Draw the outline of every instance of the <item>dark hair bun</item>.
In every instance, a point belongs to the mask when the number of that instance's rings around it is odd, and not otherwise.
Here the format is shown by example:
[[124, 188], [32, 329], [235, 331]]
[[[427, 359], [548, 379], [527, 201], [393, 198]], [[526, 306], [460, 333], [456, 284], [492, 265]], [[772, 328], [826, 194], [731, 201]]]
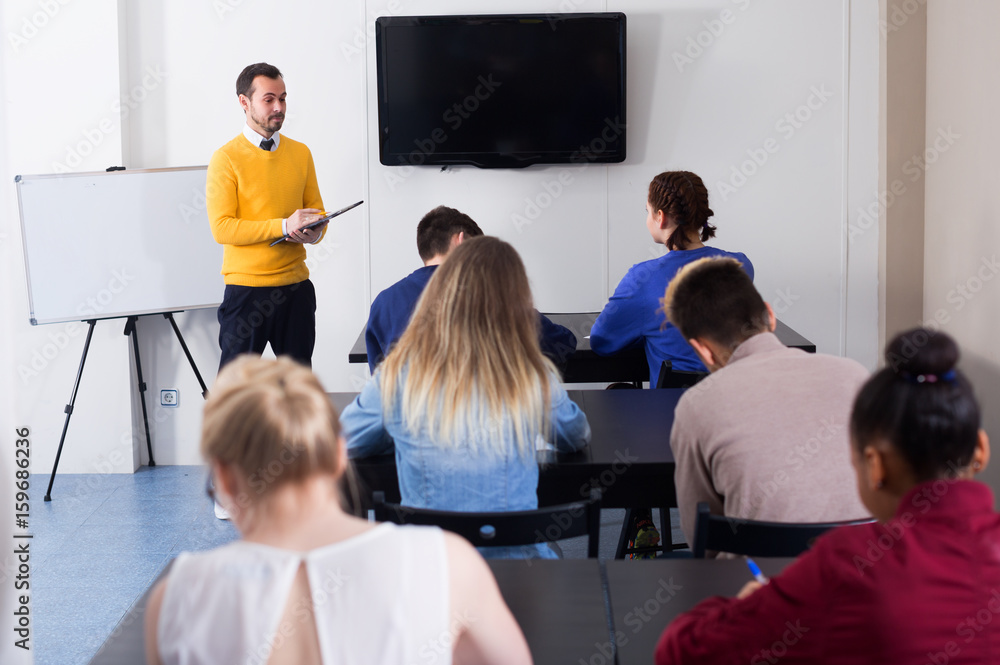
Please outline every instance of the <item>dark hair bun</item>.
[[959, 359], [959, 350], [954, 340], [946, 334], [924, 328], [918, 328], [898, 334], [887, 346], [885, 355], [887, 366], [874, 374], [858, 393], [851, 418], [851, 435], [857, 451], [886, 440], [906, 461], [918, 481], [953, 477], [972, 462], [978, 442], [981, 413], [972, 386], [956, 366]]
[[886, 346], [885, 358], [888, 367], [898, 374], [903, 373], [910, 375], [942, 375], [956, 368], [960, 355], [959, 348], [953, 339], [945, 333], [921, 328], [916, 328], [899, 334]]

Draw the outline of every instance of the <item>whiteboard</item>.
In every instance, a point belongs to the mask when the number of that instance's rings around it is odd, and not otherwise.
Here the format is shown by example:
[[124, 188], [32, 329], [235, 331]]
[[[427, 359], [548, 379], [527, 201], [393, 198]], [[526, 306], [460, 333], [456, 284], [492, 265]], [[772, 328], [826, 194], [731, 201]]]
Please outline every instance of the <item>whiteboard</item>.
[[206, 166], [109, 172], [16, 176], [30, 316], [32, 325], [130, 316], [218, 307], [225, 289], [220, 272], [223, 250], [210, 233], [205, 200]]

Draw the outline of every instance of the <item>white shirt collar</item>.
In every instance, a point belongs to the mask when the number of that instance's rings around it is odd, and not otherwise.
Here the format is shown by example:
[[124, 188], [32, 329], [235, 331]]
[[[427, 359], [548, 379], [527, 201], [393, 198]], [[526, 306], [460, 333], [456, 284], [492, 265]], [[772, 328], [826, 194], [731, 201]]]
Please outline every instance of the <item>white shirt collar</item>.
[[[243, 130], [244, 137], [252, 144], [256, 147], [260, 148], [260, 142], [266, 138], [258, 133], [247, 124], [245, 124]], [[280, 140], [279, 132], [275, 132], [270, 138], [274, 140], [274, 143], [271, 149], [272, 152], [277, 150]]]

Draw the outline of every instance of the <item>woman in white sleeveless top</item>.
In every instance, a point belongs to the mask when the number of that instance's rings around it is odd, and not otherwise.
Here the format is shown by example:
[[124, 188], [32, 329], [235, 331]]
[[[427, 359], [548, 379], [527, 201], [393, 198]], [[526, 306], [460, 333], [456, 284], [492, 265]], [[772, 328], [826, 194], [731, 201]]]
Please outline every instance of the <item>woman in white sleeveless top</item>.
[[146, 615], [147, 662], [193, 665], [231, 663], [254, 665], [359, 663], [388, 664], [472, 662], [487, 663], [531, 663], [524, 636], [504, 602], [487, 565], [468, 542], [435, 528], [374, 525], [345, 513], [339, 506], [337, 484], [347, 462], [336, 411], [313, 372], [287, 359], [269, 360], [245, 357], [228, 364], [220, 374], [205, 407], [201, 450], [210, 463], [219, 500], [229, 511], [243, 539], [208, 552], [179, 555], [168, 576], [152, 592]]

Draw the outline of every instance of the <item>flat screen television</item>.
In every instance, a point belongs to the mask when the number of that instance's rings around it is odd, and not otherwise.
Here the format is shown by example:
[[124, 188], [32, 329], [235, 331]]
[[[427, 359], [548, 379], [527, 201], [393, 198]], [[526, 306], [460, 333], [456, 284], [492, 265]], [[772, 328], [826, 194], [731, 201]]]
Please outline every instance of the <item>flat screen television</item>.
[[626, 138], [625, 91], [626, 16], [621, 13], [380, 17], [376, 21], [377, 78], [380, 162], [385, 165], [472, 165], [483, 168], [514, 168], [537, 164], [590, 163], [615, 163], [625, 161]]

